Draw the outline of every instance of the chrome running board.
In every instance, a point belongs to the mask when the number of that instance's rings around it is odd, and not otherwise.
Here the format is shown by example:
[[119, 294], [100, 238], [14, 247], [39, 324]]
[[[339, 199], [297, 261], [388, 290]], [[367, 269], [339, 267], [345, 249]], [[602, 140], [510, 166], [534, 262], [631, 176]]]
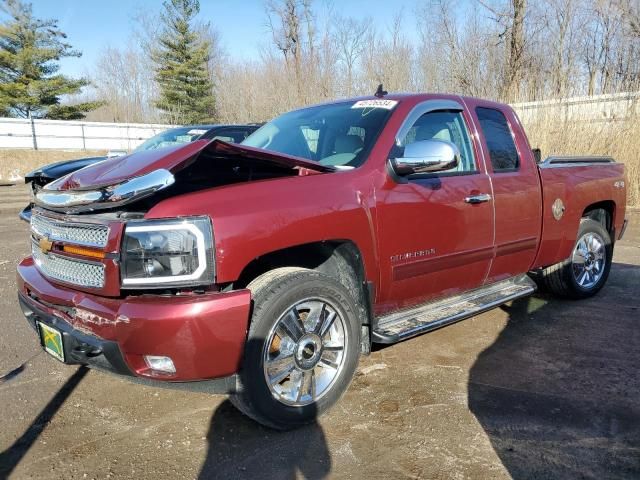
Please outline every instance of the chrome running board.
[[396, 312], [377, 318], [373, 330], [373, 342], [389, 344], [398, 342], [409, 338], [465, 319], [513, 300], [532, 294], [536, 289], [536, 283], [525, 274], [485, 286], [454, 296], [434, 301], [409, 309]]

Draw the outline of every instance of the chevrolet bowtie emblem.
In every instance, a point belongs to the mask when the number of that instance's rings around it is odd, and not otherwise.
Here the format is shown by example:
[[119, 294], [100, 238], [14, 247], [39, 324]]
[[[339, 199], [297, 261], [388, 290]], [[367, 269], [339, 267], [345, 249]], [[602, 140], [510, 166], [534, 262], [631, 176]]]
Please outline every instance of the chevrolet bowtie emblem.
[[46, 236], [40, 238], [38, 244], [39, 242], [39, 247], [43, 253], [47, 253], [51, 251], [53, 244], [52, 240], [51, 242]]

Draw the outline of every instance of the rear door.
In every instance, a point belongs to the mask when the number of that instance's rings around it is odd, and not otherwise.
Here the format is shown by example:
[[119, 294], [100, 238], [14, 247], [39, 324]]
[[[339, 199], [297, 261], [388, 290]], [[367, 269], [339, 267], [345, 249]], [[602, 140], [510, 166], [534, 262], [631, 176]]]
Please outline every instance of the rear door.
[[[384, 257], [380, 259], [381, 271], [380, 314], [400, 308], [412, 306], [433, 298], [447, 296], [481, 286], [487, 275], [493, 254], [493, 210], [490, 180], [486, 172], [478, 149], [468, 129], [469, 116], [461, 103], [448, 100], [432, 100], [416, 105], [397, 134], [396, 148], [401, 148], [414, 141], [433, 139], [444, 140], [456, 144], [463, 157], [458, 168], [436, 174], [423, 174], [400, 178], [391, 177], [377, 194], [379, 230], [378, 235], [380, 252], [384, 252]], [[473, 197], [489, 199], [479, 202], [469, 201]]]
[[477, 125], [481, 143], [493, 189], [493, 205], [495, 209], [495, 256], [485, 283], [491, 283], [528, 271], [533, 263], [537, 250], [541, 229], [541, 189], [538, 171], [533, 155], [518, 119], [511, 109], [489, 102], [475, 101], [469, 110]]

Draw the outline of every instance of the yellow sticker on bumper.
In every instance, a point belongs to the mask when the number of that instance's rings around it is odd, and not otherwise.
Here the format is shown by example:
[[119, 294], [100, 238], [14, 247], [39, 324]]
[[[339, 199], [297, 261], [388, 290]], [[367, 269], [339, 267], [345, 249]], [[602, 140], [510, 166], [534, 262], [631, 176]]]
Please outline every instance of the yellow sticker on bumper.
[[64, 351], [62, 337], [61, 333], [57, 330], [48, 326], [48, 325], [38, 322], [41, 339], [45, 350], [54, 357], [64, 363]]

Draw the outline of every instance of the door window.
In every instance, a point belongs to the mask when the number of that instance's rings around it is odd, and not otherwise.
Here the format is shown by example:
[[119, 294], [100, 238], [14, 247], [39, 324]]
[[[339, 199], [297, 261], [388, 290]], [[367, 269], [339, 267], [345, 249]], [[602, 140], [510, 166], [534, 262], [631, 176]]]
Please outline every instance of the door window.
[[489, 153], [493, 171], [497, 173], [502, 172], [518, 170], [519, 166], [519, 158], [512, 134], [506, 119], [503, 113], [496, 109], [477, 107], [476, 113], [483, 132]]
[[477, 170], [469, 137], [463, 117], [461, 112], [449, 111], [432, 111], [421, 116], [409, 130], [399, 146], [402, 147], [417, 141], [430, 140], [440, 140], [450, 142], [456, 145], [460, 152], [461, 157], [459, 165], [453, 169], [447, 170], [441, 173], [455, 173], [476, 172]]

